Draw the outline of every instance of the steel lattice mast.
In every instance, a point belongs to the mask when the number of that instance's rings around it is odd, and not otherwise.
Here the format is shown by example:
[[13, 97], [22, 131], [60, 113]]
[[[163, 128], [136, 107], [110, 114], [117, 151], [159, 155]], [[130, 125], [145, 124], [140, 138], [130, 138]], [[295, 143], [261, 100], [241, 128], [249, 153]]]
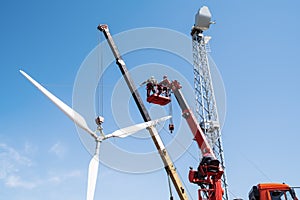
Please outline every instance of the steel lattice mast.
[[223, 199], [228, 200], [228, 192], [226, 176], [225, 171], [225, 164], [220, 127], [217, 108], [214, 92], [208, 57], [208, 42], [210, 38], [209, 36], [204, 36], [203, 31], [207, 30], [212, 22], [211, 21], [211, 15], [208, 7], [205, 6], [200, 9], [196, 15], [195, 20], [195, 25], [193, 28], [191, 33], [192, 37], [194, 70], [194, 83], [196, 102], [196, 115], [202, 129], [207, 138], [208, 141], [213, 150], [215, 155], [220, 162], [224, 171], [222, 178], [222, 182], [224, 191]]

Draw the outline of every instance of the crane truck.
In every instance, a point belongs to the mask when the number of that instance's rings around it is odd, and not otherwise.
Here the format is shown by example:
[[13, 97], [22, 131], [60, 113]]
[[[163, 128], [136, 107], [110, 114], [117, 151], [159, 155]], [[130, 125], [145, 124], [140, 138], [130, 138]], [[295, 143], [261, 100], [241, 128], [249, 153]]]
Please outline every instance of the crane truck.
[[[191, 168], [190, 169], [188, 177], [190, 182], [199, 185], [200, 187], [198, 191], [198, 200], [222, 200], [222, 198], [224, 191], [221, 184], [221, 177], [224, 172], [219, 162], [216, 158], [205, 136], [203, 128], [198, 123], [183, 94], [181, 90], [182, 86], [180, 84], [177, 80], [171, 81], [164, 79], [164, 87], [166, 87], [172, 91], [176, 99], [178, 104], [182, 111], [182, 115], [185, 119], [203, 156], [203, 157], [196, 171]], [[253, 187], [249, 193], [249, 200], [298, 200], [295, 192], [293, 188], [286, 184], [282, 183], [261, 183]], [[150, 103], [161, 105], [161, 99], [165, 99], [165, 96], [160, 96], [156, 94], [152, 94], [152, 95], [146, 99], [151, 99]], [[171, 102], [171, 99], [168, 100]]]
[[[185, 119], [203, 156], [202, 160], [196, 170], [190, 167], [188, 178], [191, 183], [199, 185], [198, 194], [198, 200], [222, 200], [224, 191], [222, 187], [221, 178], [225, 170], [221, 166], [219, 161], [216, 157], [203, 132], [203, 127], [200, 126], [183, 95], [181, 91], [181, 86], [179, 82], [175, 80], [171, 82], [167, 78], [164, 87], [166, 87], [172, 91], [182, 111], [182, 115]], [[116, 60], [116, 63], [119, 67], [140, 112], [145, 122], [146, 121], [150, 121], [151, 119], [128, 71], [126, 65], [119, 52], [115, 43], [114, 42], [107, 25], [99, 25], [98, 28], [104, 35], [107, 40]], [[259, 184], [253, 187], [249, 193], [249, 200], [298, 200], [295, 191], [289, 186], [285, 184], [273, 183], [267, 184]], [[164, 164], [166, 172], [170, 176], [180, 200], [187, 200], [188, 198], [184, 187], [176, 171], [176, 169], [155, 128], [151, 126], [148, 130]], [[146, 99], [150, 103], [158, 104], [162, 106], [171, 102], [170, 96], [164, 97], [158, 94], [153, 94]], [[174, 199], [171, 195], [170, 200]]]

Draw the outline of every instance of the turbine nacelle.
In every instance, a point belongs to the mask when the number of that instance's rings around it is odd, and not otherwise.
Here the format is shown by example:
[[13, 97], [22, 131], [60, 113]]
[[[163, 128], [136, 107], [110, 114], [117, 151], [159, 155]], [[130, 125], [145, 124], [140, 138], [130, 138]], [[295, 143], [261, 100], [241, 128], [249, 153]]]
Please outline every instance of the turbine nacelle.
[[95, 120], [96, 123], [99, 127], [104, 121], [104, 117], [100, 116], [98, 116]]

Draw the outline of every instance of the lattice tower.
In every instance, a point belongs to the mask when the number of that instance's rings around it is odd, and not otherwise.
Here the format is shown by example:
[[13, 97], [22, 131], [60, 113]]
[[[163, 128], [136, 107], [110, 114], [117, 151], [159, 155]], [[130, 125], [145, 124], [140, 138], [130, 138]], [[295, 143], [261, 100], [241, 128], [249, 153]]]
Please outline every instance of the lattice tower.
[[225, 163], [222, 142], [220, 126], [215, 96], [214, 92], [212, 79], [210, 71], [208, 56], [208, 49], [210, 50], [208, 43], [210, 36], [204, 36], [201, 31], [197, 31], [192, 34], [193, 51], [194, 73], [194, 83], [196, 102], [196, 116], [200, 125], [206, 136], [208, 141], [213, 149], [215, 155], [220, 162], [224, 170], [224, 174], [222, 178], [222, 182], [224, 190], [223, 200], [228, 200], [228, 187], [225, 170]]

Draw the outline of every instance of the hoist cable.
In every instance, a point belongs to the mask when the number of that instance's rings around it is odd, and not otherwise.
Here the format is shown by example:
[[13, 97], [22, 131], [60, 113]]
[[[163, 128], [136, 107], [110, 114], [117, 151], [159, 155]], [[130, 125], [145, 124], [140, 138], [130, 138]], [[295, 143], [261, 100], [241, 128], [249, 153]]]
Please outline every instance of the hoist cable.
[[170, 200], [173, 200], [173, 196], [172, 191], [170, 177], [169, 172], [167, 172], [168, 188], [169, 187]]
[[178, 141], [179, 140], [175, 138], [177, 137], [173, 137], [173, 133], [172, 135], [168, 130], [167, 131], [165, 127], [163, 127], [163, 130], [167, 133], [169, 134], [166, 134], [173, 138], [174, 140], [182, 149], [187, 150], [186, 151], [194, 160], [199, 161], [199, 159], [198, 159], [187, 149], [186, 148], [186, 146], [182, 144]]
[[169, 121], [170, 121], [170, 124], [173, 124], [173, 115], [172, 104], [172, 100], [169, 104], [169, 115], [172, 116]]
[[[190, 199], [194, 200], [193, 199], [193, 197], [190, 192], [184, 181], [183, 182], [183, 184], [186, 189], [188, 194], [190, 197]], [[182, 180], [184, 179], [183, 178], [179, 172], [178, 173], [178, 174], [181, 180]]]

